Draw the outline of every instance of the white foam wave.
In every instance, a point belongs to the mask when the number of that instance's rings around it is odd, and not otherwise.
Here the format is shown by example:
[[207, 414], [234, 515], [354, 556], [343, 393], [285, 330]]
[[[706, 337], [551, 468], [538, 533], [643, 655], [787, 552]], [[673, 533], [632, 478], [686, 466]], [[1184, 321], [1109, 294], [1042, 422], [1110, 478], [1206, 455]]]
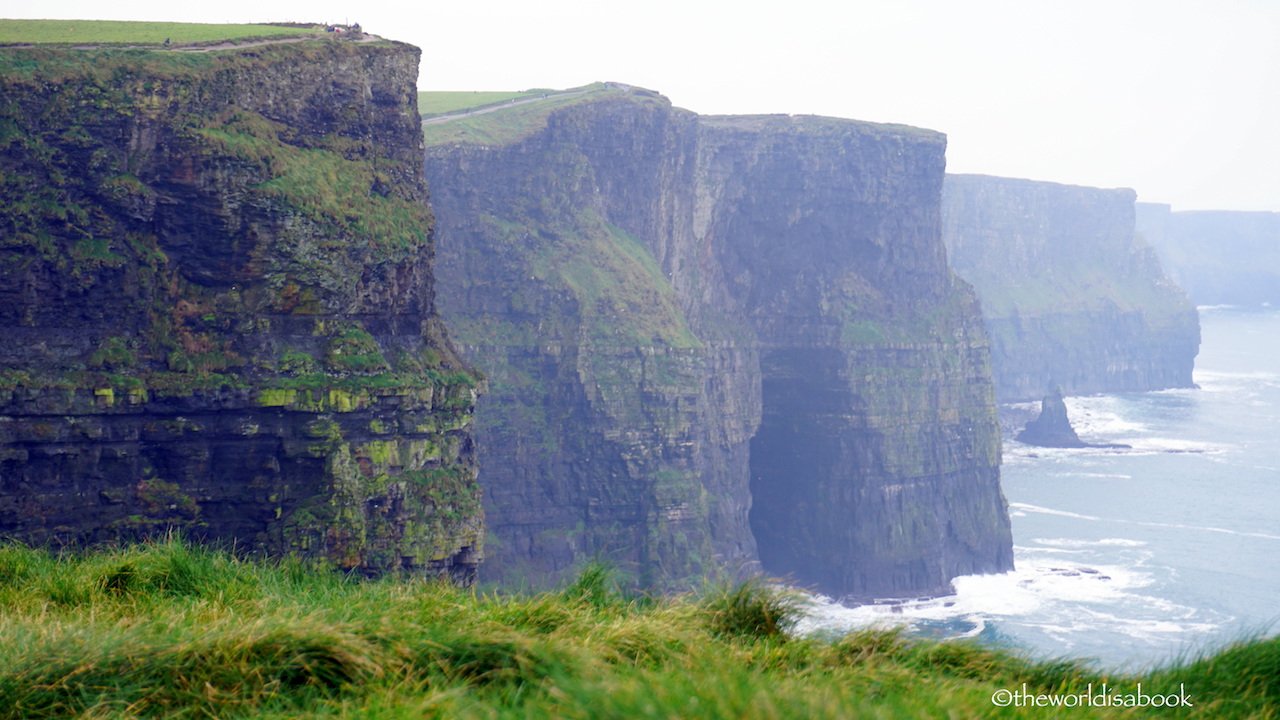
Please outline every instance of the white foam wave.
[[1280, 387], [1280, 374], [1267, 371], [1238, 372], [1218, 371], [1197, 368], [1194, 372], [1194, 381], [1201, 387], [1202, 391], [1219, 393], [1228, 392], [1240, 393], [1247, 397], [1256, 397], [1258, 388], [1273, 388]]
[[[947, 597], [847, 607], [818, 596], [797, 629], [800, 633], [827, 632], [841, 633], [863, 628], [902, 626], [910, 630], [949, 628], [951, 637], [976, 636], [993, 623], [1005, 631], [1017, 626], [1049, 637], [1065, 651], [1102, 633], [1165, 644], [1171, 636], [1213, 632], [1230, 619], [1151, 595], [1146, 589], [1155, 583], [1153, 575], [1140, 567], [1149, 556], [1144, 550], [1138, 556], [1128, 555], [1129, 564], [1089, 564], [1048, 554], [1063, 548], [1017, 548], [1017, 569], [1009, 573], [958, 577], [953, 582], [955, 594]], [[1118, 537], [1083, 544], [1129, 548], [1143, 544]], [[1068, 545], [1076, 543], [1072, 540], [1048, 540]]]
[[1196, 526], [1180, 524], [1136, 521], [1132, 521], [1132, 524], [1156, 527], [1218, 533], [1244, 537], [1249, 537], [1280, 541], [1280, 535], [1258, 532], [1236, 530], [1207, 526]]
[[1280, 473], [1280, 467], [1242, 463], [1237, 458], [1219, 457], [1209, 458], [1214, 462], [1224, 464], [1235, 467], [1270, 472]]
[[1008, 504], [1010, 508], [1016, 508], [1025, 512], [1060, 516], [1093, 521], [1102, 521], [1100, 517], [1047, 508], [1025, 503], [1012, 502]]
[[1144, 424], [1124, 417], [1115, 406], [1115, 398], [1110, 396], [1065, 397], [1069, 415], [1078, 434], [1085, 437], [1111, 438], [1144, 432], [1148, 428]]
[[1229, 447], [1225, 445], [1204, 441], [1162, 437], [1131, 437], [1123, 440], [1132, 447], [1126, 454], [1192, 453], [1197, 454], [1221, 454], [1228, 451]]
[[[1159, 453], [1221, 453], [1227, 450], [1228, 446], [1193, 438], [1156, 436], [1157, 429], [1135, 419], [1134, 398], [1123, 396], [1084, 396], [1065, 398], [1072, 422], [1079, 436], [1086, 442], [1127, 444], [1130, 448], [1090, 448], [1065, 450], [1072, 454], [1124, 454], [1129, 455]], [[1030, 448], [1028, 452], [1018, 452], [1017, 448], [1010, 447], [1017, 456], [1037, 457], [1046, 455], [1043, 448]], [[1187, 394], [1197, 392], [1193, 390], [1170, 390], [1160, 394]], [[1257, 382], [1256, 374], [1248, 374], [1247, 382]], [[1280, 375], [1265, 373], [1278, 383], [1280, 383]]]
[[1032, 541], [1040, 545], [1061, 548], [1123, 547], [1141, 547], [1149, 544], [1143, 541], [1121, 538], [1106, 538], [1098, 540], [1085, 540], [1069, 538], [1045, 539], [1036, 538]]
[[1009, 503], [1009, 508], [1015, 508], [1023, 512], [1058, 516], [1090, 521], [1105, 522], [1137, 526], [1166, 528], [1225, 534], [1243, 537], [1250, 537], [1271, 540], [1280, 540], [1280, 535], [1261, 532], [1214, 527], [1148, 521], [1121, 519], [1111, 519], [1059, 510], [1023, 503]]
[[1051, 553], [1065, 554], [1069, 555], [1073, 554], [1078, 555], [1087, 552], [1082, 548], [1054, 547], [1050, 546], [1037, 546], [1031, 547], [1014, 545], [1014, 552], [1021, 552], [1033, 550], [1040, 554]]

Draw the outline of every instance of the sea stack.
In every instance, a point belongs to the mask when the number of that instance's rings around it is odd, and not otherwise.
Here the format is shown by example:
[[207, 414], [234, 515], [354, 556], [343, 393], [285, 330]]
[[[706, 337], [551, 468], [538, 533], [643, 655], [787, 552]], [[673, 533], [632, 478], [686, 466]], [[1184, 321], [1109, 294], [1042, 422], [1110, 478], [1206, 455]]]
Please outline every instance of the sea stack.
[[1023, 431], [1016, 436], [1017, 441], [1027, 444], [1044, 447], [1065, 448], [1081, 448], [1090, 446], [1080, 440], [1069, 419], [1061, 388], [1055, 388], [1053, 392], [1043, 398], [1041, 412], [1037, 418], [1027, 424]]

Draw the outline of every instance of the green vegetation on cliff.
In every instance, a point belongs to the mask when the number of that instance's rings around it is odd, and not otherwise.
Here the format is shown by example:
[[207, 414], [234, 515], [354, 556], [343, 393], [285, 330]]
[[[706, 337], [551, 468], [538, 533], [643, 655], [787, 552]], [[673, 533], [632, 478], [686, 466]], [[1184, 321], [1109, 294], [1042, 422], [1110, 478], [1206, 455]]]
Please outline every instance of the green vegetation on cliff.
[[341, 246], [345, 236], [363, 244], [390, 249], [425, 245], [430, 227], [429, 210], [420, 202], [377, 190], [389, 187], [393, 182], [391, 175], [395, 170], [386, 160], [353, 161], [369, 152], [369, 143], [335, 135], [326, 136], [310, 147], [299, 147], [290, 142], [290, 129], [259, 115], [234, 108], [206, 121], [207, 127], [194, 127], [192, 131], [232, 156], [258, 165], [268, 178], [253, 189], [265, 196], [279, 199], [317, 223], [337, 230], [330, 242], [334, 248]]
[[[429, 119], [422, 125], [427, 147], [454, 143], [463, 143], [483, 145], [506, 145], [531, 136], [544, 128], [553, 111], [585, 102], [592, 102], [611, 98], [630, 97], [638, 99], [630, 90], [610, 83], [595, 83], [590, 85], [552, 93], [547, 98], [523, 104], [517, 103], [505, 108], [499, 102], [494, 112], [484, 111], [492, 104], [473, 108], [476, 114], [456, 117]], [[655, 94], [647, 98], [652, 102], [664, 102]], [[433, 93], [420, 93], [419, 97], [427, 96], [427, 101], [431, 103]], [[457, 110], [469, 109], [465, 106]]]
[[0, 494], [0, 535], [40, 544], [97, 544], [136, 540], [175, 527], [254, 551], [326, 560], [343, 568], [374, 573], [400, 568], [469, 582], [482, 555], [484, 528], [468, 427], [480, 382], [456, 357], [433, 307], [431, 231], [415, 102], [417, 48], [390, 42], [346, 42], [321, 34], [300, 42], [254, 43], [192, 54], [151, 48], [0, 47], [0, 334], [19, 339], [0, 345], [0, 475], [8, 481]]
[[978, 175], [948, 175], [944, 187], [944, 234], [956, 271], [976, 287], [988, 317], [1037, 316], [1059, 313], [1140, 312], [1162, 322], [1189, 309], [1184, 293], [1166, 279], [1154, 252], [1134, 231], [1134, 195], [1132, 190], [1092, 188]]
[[[259, 565], [170, 542], [158, 546], [83, 557], [56, 557], [18, 546], [0, 546], [0, 718], [147, 717], [627, 718], [1076, 717], [1264, 718], [1280, 712], [1280, 639], [1246, 642], [1197, 660], [1135, 674], [1102, 672], [1071, 661], [1031, 661], [971, 643], [911, 639], [893, 631], [863, 631], [836, 638], [798, 638], [788, 631], [797, 616], [797, 599], [756, 583], [709, 588], [700, 594], [659, 599], [620, 594], [604, 569], [594, 565], [557, 591], [535, 595], [481, 595], [439, 583], [391, 578], [368, 583], [295, 564]], [[1104, 682], [1110, 695], [1186, 693], [1193, 707], [1111, 708], [998, 707], [1002, 690], [1078, 699], [1083, 692], [1101, 696]]]
[[130, 44], [134, 43], [160, 45], [167, 40], [174, 44], [199, 44], [226, 41], [246, 41], [304, 36], [321, 32], [324, 28], [251, 24], [208, 24], [87, 20], [3, 19], [0, 23], [0, 44]]
[[516, 100], [538, 98], [548, 93], [562, 92], [543, 89], [533, 89], [524, 91], [419, 91], [418, 96], [419, 109], [424, 118], [467, 110], [472, 110], [500, 105]]
[[[143, 291], [134, 293], [131, 310], [150, 314], [149, 329], [111, 336], [90, 358], [61, 357], [47, 366], [5, 370], [0, 387], [126, 387], [132, 383], [170, 395], [211, 387], [296, 386], [296, 381], [276, 376], [275, 367], [236, 347], [245, 336], [268, 334], [271, 327], [245, 317], [261, 310], [315, 316], [330, 314], [339, 298], [346, 303], [369, 264], [407, 262], [428, 245], [431, 213], [403, 180], [414, 170], [371, 138], [331, 126], [331, 132], [310, 135], [294, 122], [280, 122], [232, 103], [211, 114], [204, 99], [227, 94], [233, 74], [269, 73], [271, 67], [303, 67], [353, 53], [344, 43], [316, 42], [257, 48], [249, 54], [187, 55], [139, 50], [70, 51], [42, 48], [0, 51], [0, 75], [12, 91], [0, 105], [0, 147], [9, 152], [0, 181], [5, 200], [0, 262], [10, 272], [32, 271], [40, 265], [74, 280], [81, 292], [97, 293], [105, 279], [136, 274]], [[225, 242], [258, 272], [209, 283], [209, 275], [232, 268], [191, 271], [165, 238], [133, 220], [172, 199], [174, 181], [195, 188], [186, 201], [195, 222], [209, 221], [204, 245], [192, 253], [217, 263]], [[237, 202], [290, 227], [247, 227], [244, 236], [217, 215], [198, 217], [220, 190], [215, 185], [238, 188]], [[123, 147], [115, 137], [139, 124], [171, 138], [173, 154], [190, 157], [181, 177], [166, 176], [155, 147]], [[421, 362], [407, 368], [392, 359], [364, 368], [328, 365], [332, 384], [351, 385], [377, 374], [368, 369], [393, 370], [411, 386], [428, 386], [433, 380], [412, 378]], [[236, 281], [265, 285], [251, 296], [219, 285]], [[367, 124], [355, 109], [338, 109], [342, 123]], [[243, 247], [268, 233], [282, 235], [280, 242]], [[63, 86], [56, 94], [36, 89], [51, 81]], [[322, 325], [314, 334], [331, 334]]]
[[986, 269], [966, 269], [966, 279], [981, 290], [984, 311], [991, 317], [1029, 316], [1036, 317], [1067, 313], [1142, 313], [1153, 323], [1171, 322], [1187, 312], [1188, 306], [1172, 284], [1155, 284], [1150, 277], [1134, 273], [1117, 273], [1113, 266], [1092, 261], [1088, 256], [1065, 261], [1057, 261], [1037, 267], [1011, 281], [1007, 269], [994, 264]]

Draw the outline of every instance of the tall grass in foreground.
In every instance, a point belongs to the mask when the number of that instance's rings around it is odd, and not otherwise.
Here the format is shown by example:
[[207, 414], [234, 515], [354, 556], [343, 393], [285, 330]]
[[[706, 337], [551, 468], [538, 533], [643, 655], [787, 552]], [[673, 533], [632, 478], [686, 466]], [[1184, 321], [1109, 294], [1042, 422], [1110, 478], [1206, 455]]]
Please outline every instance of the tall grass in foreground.
[[[725, 585], [694, 595], [665, 598], [631, 597], [617, 589], [606, 568], [593, 564], [560, 591], [508, 596], [474, 593], [436, 582], [402, 578], [362, 581], [288, 562], [255, 564], [174, 541], [147, 547], [61, 558], [18, 546], [0, 546], [0, 718], [105, 717], [660, 718], [1198, 717], [1276, 717], [1280, 704], [1280, 640], [1255, 640], [1193, 661], [1139, 675], [1107, 675], [1073, 662], [1034, 662], [972, 643], [914, 640], [892, 631], [863, 631], [835, 640], [796, 638], [787, 632], [799, 609], [797, 598], [758, 582]], [[1195, 707], [1166, 709], [995, 707], [990, 697], [1001, 689], [1077, 694], [1104, 681], [1113, 692], [1169, 693], [1182, 682]]]

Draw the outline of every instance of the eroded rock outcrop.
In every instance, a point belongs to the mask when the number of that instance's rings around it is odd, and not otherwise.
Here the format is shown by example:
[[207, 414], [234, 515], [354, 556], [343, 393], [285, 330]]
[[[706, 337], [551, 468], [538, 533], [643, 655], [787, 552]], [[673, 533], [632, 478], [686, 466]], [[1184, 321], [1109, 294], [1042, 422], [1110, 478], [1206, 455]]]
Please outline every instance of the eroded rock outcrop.
[[233, 541], [238, 548], [325, 558], [343, 567], [371, 571], [403, 567], [470, 578], [480, 558], [484, 532], [469, 426], [478, 384], [451, 349], [433, 306], [431, 219], [426, 203], [415, 92], [418, 51], [402, 44], [313, 41], [197, 55], [130, 50], [75, 51], [34, 48], [0, 50], [4, 100], [0, 107], [0, 171], [4, 229], [0, 247], [0, 493], [0, 535], [35, 542], [90, 542], [134, 539], [179, 527], [191, 537]]
[[838, 596], [908, 595], [942, 591], [954, 575], [1011, 568], [1010, 528], [998, 482], [999, 444], [986, 341], [972, 290], [949, 272], [938, 231], [944, 136], [927, 131], [815, 117], [698, 117], [645, 90], [612, 87], [428, 127], [427, 173], [439, 222], [441, 309], [468, 357], [490, 376], [491, 388], [476, 417], [492, 543], [485, 576], [547, 584], [584, 559], [605, 556], [647, 585], [678, 584], [718, 563], [762, 562], [765, 569]]
[[1026, 426], [1015, 438], [1020, 442], [1043, 447], [1066, 448], [1082, 448], [1087, 446], [1078, 436], [1070, 421], [1064, 399], [1060, 390], [1056, 389], [1053, 393], [1045, 396], [1042, 401], [1040, 414]]
[[977, 175], [947, 175], [943, 196], [943, 234], [954, 270], [977, 289], [992, 345], [992, 360], [997, 392], [1002, 402], [1039, 399], [1058, 386], [1068, 395], [1151, 390], [1193, 386], [1191, 375], [1199, 344], [1198, 314], [1184, 292], [1165, 277], [1156, 253], [1135, 234], [1135, 193], [1126, 189], [1110, 190]]

